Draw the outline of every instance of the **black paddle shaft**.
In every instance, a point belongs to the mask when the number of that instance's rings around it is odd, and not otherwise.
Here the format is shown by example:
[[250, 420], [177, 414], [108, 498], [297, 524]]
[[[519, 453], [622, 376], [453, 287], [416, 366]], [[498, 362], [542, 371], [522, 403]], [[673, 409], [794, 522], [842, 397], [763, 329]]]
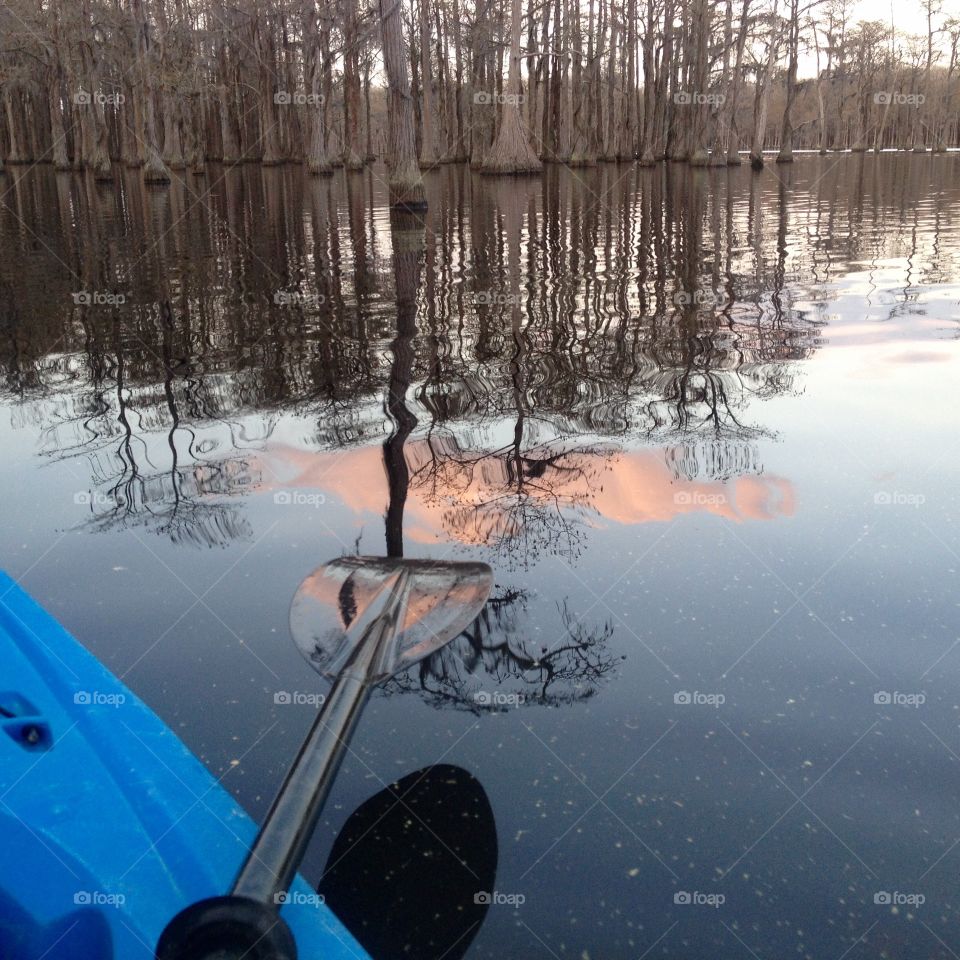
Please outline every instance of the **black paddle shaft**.
[[347, 746], [370, 693], [370, 686], [349, 668], [337, 679], [300, 750], [235, 881], [231, 895], [204, 900], [181, 911], [165, 929], [155, 955], [160, 960], [297, 960], [296, 945], [287, 925], [278, 912], [303, 857]]
[[281, 904], [301, 862], [352, 735], [370, 694], [370, 688], [365, 679], [348, 668], [336, 681], [301, 747], [234, 882], [232, 894], [270, 904]]
[[299, 751], [234, 882], [232, 895], [279, 906], [297, 871], [356, 725], [369, 697], [373, 680], [391, 671], [384, 668], [392, 656], [392, 646], [401, 618], [405, 615], [410, 575], [404, 570], [394, 582], [382, 611], [363, 631], [348, 661], [337, 677], [330, 692]]
[[297, 960], [295, 941], [278, 911], [295, 876], [375, 679], [383, 676], [400, 619], [404, 616], [409, 574], [403, 572], [394, 585], [383, 612], [366, 627], [344, 669], [340, 672], [296, 757], [239, 872], [230, 895], [201, 901], [180, 912], [163, 931], [156, 956], [160, 960]]

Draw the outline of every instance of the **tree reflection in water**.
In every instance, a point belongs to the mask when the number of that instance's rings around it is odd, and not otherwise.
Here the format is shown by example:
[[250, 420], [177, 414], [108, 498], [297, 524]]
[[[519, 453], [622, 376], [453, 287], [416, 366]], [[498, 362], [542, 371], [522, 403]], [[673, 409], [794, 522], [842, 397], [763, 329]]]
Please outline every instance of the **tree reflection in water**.
[[[753, 400], [792, 391], [796, 364], [814, 350], [820, 322], [791, 307], [785, 262], [788, 204], [783, 196], [775, 214], [753, 180], [743, 205], [731, 179], [708, 191], [701, 175], [673, 167], [573, 177], [553, 169], [540, 182], [482, 183], [464, 168], [450, 167], [436, 177], [426, 223], [385, 222], [370, 174], [317, 182], [291, 171], [245, 167], [153, 192], [129, 176], [116, 193], [74, 176], [13, 172], [9, 201], [0, 211], [0, 235], [20, 252], [0, 265], [0, 356], [3, 390], [18, 423], [40, 431], [42, 455], [85, 463], [91, 486], [88, 530], [141, 529], [192, 546], [224, 546], [253, 536], [242, 504], [245, 493], [275, 489], [292, 467], [294, 487], [341, 483], [346, 504], [369, 484], [368, 500], [385, 506], [386, 554], [403, 555], [405, 533], [484, 551], [499, 572], [498, 594], [472, 630], [391, 688], [416, 689], [432, 702], [485, 710], [477, 695], [491, 682], [529, 703], [563, 703], [589, 696], [617, 664], [606, 647], [613, 625], [581, 623], [561, 600], [551, 643], [534, 641], [543, 610], [533, 611], [518, 574], [547, 554], [575, 564], [585, 553], [591, 524], [666, 519], [678, 510], [673, 484], [696, 484], [706, 492], [746, 490], [752, 516], [773, 516], [788, 481], [764, 476], [755, 440], [766, 435]], [[379, 442], [387, 480], [376, 479], [365, 455]], [[323, 450], [343, 459], [333, 470]], [[81, 294], [110, 294], [97, 304]]]
[[508, 588], [492, 598], [471, 628], [437, 653], [384, 685], [384, 694], [417, 691], [430, 706], [459, 708], [478, 714], [510, 707], [567, 705], [591, 697], [623, 657], [612, 654], [606, 646], [614, 631], [611, 620], [587, 628], [568, 608], [566, 600], [561, 605], [562, 636], [551, 646], [538, 646], [528, 638], [531, 632], [525, 592]]
[[[775, 516], [792, 508], [789, 480], [765, 475], [757, 441], [770, 436], [758, 401], [792, 392], [801, 362], [816, 350], [823, 319], [810, 307], [833, 262], [860, 257], [865, 231], [849, 229], [828, 253], [790, 220], [834, 217], [835, 174], [791, 191], [732, 171], [722, 176], [670, 166], [621, 172], [607, 167], [578, 176], [553, 168], [539, 181], [485, 183], [462, 167], [447, 167], [433, 178], [430, 212], [420, 226], [388, 224], [376, 183], [369, 174], [319, 182], [291, 170], [248, 166], [152, 192], [129, 176], [115, 192], [73, 175], [12, 171], [8, 198], [0, 209], [0, 238], [18, 254], [0, 261], [0, 388], [17, 424], [40, 432], [42, 455], [84, 463], [91, 480], [89, 530], [141, 527], [182, 545], [221, 546], [252, 537], [242, 496], [288, 484], [338, 492], [347, 508], [363, 499], [386, 507], [386, 553], [401, 556], [405, 537], [450, 542], [488, 554], [503, 582], [474, 629], [393, 688], [417, 688], [432, 702], [478, 709], [476, 678], [483, 676], [533, 703], [562, 703], [588, 696], [617, 664], [605, 647], [612, 625], [585, 625], [561, 601], [555, 642], [545, 648], [529, 642], [528, 598], [515, 575], [550, 553], [574, 564], [583, 556], [592, 524], [667, 519], [681, 510], [675, 491], [698, 490], [728, 504], [703, 508], [731, 518]], [[358, 468], [379, 443], [387, 480]], [[908, 197], [901, 192], [874, 216], [907, 216]]]
[[[525, 690], [508, 694], [518, 703], [561, 704], [591, 696], [600, 680], [614, 668], [616, 660], [605, 648], [612, 631], [611, 625], [590, 632], [563, 607], [564, 640], [554, 647], [531, 650], [525, 591], [507, 589], [489, 600], [480, 617], [460, 637], [383, 686], [385, 695], [415, 690], [434, 706], [451, 705], [478, 713], [488, 706], [479, 695], [479, 677], [494, 684], [501, 695], [505, 684]], [[387, 556], [404, 556], [404, 510], [413, 478], [431, 475], [422, 465], [412, 473], [405, 446], [418, 421], [405, 400], [412, 384], [413, 342], [416, 335], [416, 306], [426, 226], [417, 214], [390, 212], [397, 311], [396, 335], [390, 347], [392, 357], [384, 407], [393, 427], [382, 445], [388, 493], [385, 522]], [[518, 407], [513, 443], [504, 450], [490, 453], [496, 463], [503, 456], [507, 474], [496, 498], [508, 501], [506, 526], [500, 523], [494, 544], [491, 530], [480, 530], [479, 544], [512, 552], [521, 541], [531, 553], [551, 544], [557, 532], [550, 522], [538, 523], [541, 514], [564, 522], [563, 512], [548, 505], [542, 510], [543, 496], [530, 496], [525, 486], [540, 489], [548, 469], [563, 470], [558, 457], [538, 459], [524, 450], [523, 419]], [[452, 458], [436, 457], [432, 461], [441, 473]], [[517, 352], [521, 350], [517, 311], [513, 317]], [[511, 241], [519, 248], [519, 230], [511, 230]], [[514, 394], [515, 403], [522, 403], [519, 389]], [[497, 518], [504, 516], [502, 502], [498, 507]], [[514, 378], [520, 377], [519, 366], [514, 364]], [[535, 530], [533, 541], [527, 523]]]

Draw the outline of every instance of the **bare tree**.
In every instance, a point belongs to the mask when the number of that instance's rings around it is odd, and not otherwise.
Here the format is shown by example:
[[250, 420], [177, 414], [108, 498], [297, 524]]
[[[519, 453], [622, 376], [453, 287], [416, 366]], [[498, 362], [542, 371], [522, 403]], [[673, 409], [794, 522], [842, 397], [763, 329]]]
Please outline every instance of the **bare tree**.
[[785, 104], [782, 119], [780, 148], [777, 158], [777, 163], [788, 163], [793, 161], [793, 113], [798, 91], [798, 70], [801, 24], [800, 0], [788, 0], [789, 8], [785, 30], [787, 41], [788, 65], [785, 83]]
[[490, 174], [512, 174], [535, 173], [541, 171], [541, 162], [531, 144], [521, 119], [520, 106], [521, 93], [520, 84], [520, 50], [521, 0], [511, 0], [511, 32], [509, 74], [497, 136], [482, 166], [482, 172]]
[[764, 164], [763, 151], [766, 134], [767, 119], [774, 67], [778, 58], [778, 51], [781, 32], [777, 6], [778, 0], [773, 0], [773, 7], [769, 18], [770, 24], [766, 42], [767, 48], [765, 60], [757, 75], [757, 89], [754, 116], [754, 127], [750, 155], [751, 166], [756, 170], [762, 169]]
[[388, 79], [388, 123], [389, 127], [387, 157], [389, 176], [390, 203], [394, 206], [404, 208], [418, 208], [426, 206], [425, 192], [416, 154], [413, 107], [407, 70], [400, 12], [400, 0], [379, 0], [380, 17], [385, 67]]

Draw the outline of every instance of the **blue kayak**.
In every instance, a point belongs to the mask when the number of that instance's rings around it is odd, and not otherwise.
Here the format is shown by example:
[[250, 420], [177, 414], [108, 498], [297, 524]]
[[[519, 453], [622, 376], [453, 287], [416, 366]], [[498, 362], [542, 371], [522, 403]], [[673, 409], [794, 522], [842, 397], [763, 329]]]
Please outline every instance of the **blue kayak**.
[[[227, 892], [256, 832], [256, 826], [177, 736], [141, 701], [4, 574], [0, 574], [0, 864], [0, 958], [8, 960], [151, 960], [159, 935], [171, 918], [190, 903]], [[298, 877], [281, 912], [295, 935], [301, 960], [367, 960], [368, 955], [307, 883]]]

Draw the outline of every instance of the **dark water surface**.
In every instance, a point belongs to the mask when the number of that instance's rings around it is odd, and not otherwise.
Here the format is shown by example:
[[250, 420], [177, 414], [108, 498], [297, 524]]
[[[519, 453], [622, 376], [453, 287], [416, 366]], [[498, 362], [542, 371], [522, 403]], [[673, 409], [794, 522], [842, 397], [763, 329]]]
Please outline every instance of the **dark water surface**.
[[430, 174], [426, 221], [389, 219], [382, 170], [315, 181], [292, 169], [219, 170], [152, 192], [129, 179], [113, 190], [45, 170], [13, 171], [1, 181], [0, 232], [0, 563], [171, 724], [254, 816], [260, 818], [314, 711], [303, 699], [324, 689], [288, 638], [287, 609], [296, 586], [318, 563], [343, 553], [476, 558], [495, 567], [495, 597], [470, 633], [374, 698], [335, 788], [306, 871], [316, 881], [348, 814], [388, 783], [434, 762], [465, 767], [485, 788], [498, 825], [497, 892], [525, 901], [491, 905], [468, 958], [946, 958], [960, 953], [960, 635], [957, 488], [960, 358], [960, 156], [814, 156], [763, 173], [615, 166], [501, 184], [452, 166]]

